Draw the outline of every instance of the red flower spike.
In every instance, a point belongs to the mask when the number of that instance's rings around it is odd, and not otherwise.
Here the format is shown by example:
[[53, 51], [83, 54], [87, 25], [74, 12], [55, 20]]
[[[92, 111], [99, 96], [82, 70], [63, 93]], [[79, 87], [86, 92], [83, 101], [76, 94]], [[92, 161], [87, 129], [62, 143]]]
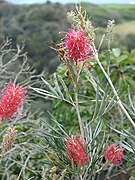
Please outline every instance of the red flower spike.
[[5, 87], [1, 96], [0, 105], [0, 119], [6, 118], [10, 118], [12, 117], [14, 113], [16, 113], [21, 106], [24, 99], [25, 93], [24, 89], [18, 84], [17, 84], [16, 88], [15, 86], [11, 80], [10, 81], [6, 87]]
[[80, 136], [74, 136], [73, 139], [67, 138], [66, 141], [66, 153], [68, 158], [72, 163], [72, 159], [74, 161], [75, 165], [78, 165], [80, 163], [81, 166], [85, 164], [88, 160], [87, 154], [86, 151], [86, 143], [84, 139]]
[[112, 164], [116, 164], [120, 162], [124, 155], [123, 151], [125, 150], [119, 146], [115, 147], [114, 143], [112, 144], [106, 148], [105, 153], [104, 151], [105, 158], [106, 160], [111, 162]]
[[93, 51], [93, 49], [90, 45], [90, 41], [88, 39], [86, 35], [86, 32], [82, 29], [77, 30], [73, 29], [72, 29], [67, 33], [66, 34], [66, 35], [64, 39], [64, 43], [67, 50], [67, 56], [69, 59], [70, 60], [74, 60], [75, 62], [80, 61], [84, 61], [86, 59], [90, 58], [90, 53], [94, 52]]

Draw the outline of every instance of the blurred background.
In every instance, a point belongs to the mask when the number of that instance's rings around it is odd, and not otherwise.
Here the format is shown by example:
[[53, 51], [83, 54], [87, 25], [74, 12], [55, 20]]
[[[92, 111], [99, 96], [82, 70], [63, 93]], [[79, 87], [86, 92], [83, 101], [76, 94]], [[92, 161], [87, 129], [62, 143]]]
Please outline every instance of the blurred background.
[[[66, 13], [72, 9], [74, 9], [74, 4], [78, 2], [77, 0], [63, 0], [65, 1], [57, 0], [47, 0], [49, 1], [41, 0], [0, 0], [0, 35], [11, 38], [14, 46], [18, 43], [25, 43], [25, 49], [28, 53], [28, 57], [31, 65], [35, 64], [35, 67], [38, 73], [42, 72], [42, 70], [46, 70], [47, 73], [50, 74], [54, 72], [59, 63], [58, 57], [54, 51], [49, 47], [54, 45], [54, 43], [59, 43], [61, 38], [58, 33], [61, 31], [66, 31], [69, 27], [66, 17]], [[97, 28], [96, 33], [96, 37], [95, 41], [97, 45], [98, 44], [102, 36], [106, 31], [107, 21], [114, 19], [116, 23], [115, 39], [113, 43], [112, 48], [118, 47], [122, 50], [126, 50], [131, 51], [131, 49], [135, 48], [135, 4], [135, 0], [90, 0], [85, 0], [85, 2], [82, 2], [82, 6], [88, 13], [91, 18], [92, 23], [95, 28]], [[101, 50], [106, 48], [106, 43], [103, 43]]]

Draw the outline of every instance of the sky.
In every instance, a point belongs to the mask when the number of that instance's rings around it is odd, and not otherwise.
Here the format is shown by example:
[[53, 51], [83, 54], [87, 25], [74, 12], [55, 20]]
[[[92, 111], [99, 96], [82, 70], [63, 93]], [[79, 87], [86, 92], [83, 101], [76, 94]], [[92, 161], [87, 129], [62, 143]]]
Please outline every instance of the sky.
[[[135, 4], [135, 0], [81, 0], [81, 1], [93, 3], [97, 4], [100, 3], [102, 4], [107, 3], [118, 3], [125, 4], [129, 3], [131, 4]], [[45, 0], [6, 0], [9, 2], [17, 4], [25, 4], [40, 3], [44, 3], [47, 1]], [[74, 3], [76, 3], [79, 1], [77, 0], [49, 0], [52, 2], [67, 3], [72, 3], [70, 2]]]

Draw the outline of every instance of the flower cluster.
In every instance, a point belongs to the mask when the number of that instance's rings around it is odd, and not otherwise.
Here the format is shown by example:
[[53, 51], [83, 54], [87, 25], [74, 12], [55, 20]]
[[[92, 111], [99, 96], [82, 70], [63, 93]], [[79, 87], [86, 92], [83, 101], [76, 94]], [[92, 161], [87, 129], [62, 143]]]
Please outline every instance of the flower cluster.
[[86, 59], [90, 58], [90, 55], [92, 51], [93, 51], [91, 45], [90, 47], [90, 42], [86, 35], [86, 32], [82, 29], [70, 29], [70, 31], [66, 33], [66, 35], [64, 39], [64, 44], [66, 48], [67, 52], [67, 56], [69, 59], [70, 60], [74, 60], [76, 62], [80, 61], [84, 61]]
[[68, 159], [71, 161], [73, 160], [76, 166], [77, 165], [80, 163], [81, 166], [85, 164], [86, 163], [88, 159], [86, 151], [86, 143], [84, 139], [80, 136], [74, 136], [73, 139], [67, 138], [66, 141], [66, 151]]
[[25, 90], [18, 84], [17, 84], [16, 88], [14, 84], [10, 79], [10, 81], [6, 87], [5, 87], [1, 96], [0, 105], [0, 119], [7, 118], [12, 118], [13, 114], [17, 112], [17, 111], [21, 106], [24, 99], [25, 94]]
[[[68, 158], [72, 163], [72, 159], [75, 165], [76, 165], [80, 164], [81, 166], [85, 164], [88, 160], [88, 154], [86, 152], [86, 143], [84, 139], [80, 136], [74, 136], [72, 139], [68, 138], [66, 138], [66, 153]], [[122, 159], [124, 155], [123, 151], [125, 150], [119, 146], [115, 147], [114, 143], [112, 144], [106, 148], [104, 152], [105, 158], [105, 159], [113, 164], [115, 164], [119, 163]]]
[[16, 127], [12, 127], [14, 126], [10, 127], [9, 127], [6, 132], [6, 133], [3, 138], [3, 141], [1, 145], [2, 150], [3, 154], [4, 154], [9, 151], [12, 147], [14, 143], [17, 136], [17, 132]]
[[115, 164], [119, 163], [124, 155], [123, 151], [125, 150], [119, 146], [115, 147], [114, 143], [111, 144], [111, 145], [107, 147], [104, 153], [105, 157], [106, 160], [112, 162], [110, 163]]

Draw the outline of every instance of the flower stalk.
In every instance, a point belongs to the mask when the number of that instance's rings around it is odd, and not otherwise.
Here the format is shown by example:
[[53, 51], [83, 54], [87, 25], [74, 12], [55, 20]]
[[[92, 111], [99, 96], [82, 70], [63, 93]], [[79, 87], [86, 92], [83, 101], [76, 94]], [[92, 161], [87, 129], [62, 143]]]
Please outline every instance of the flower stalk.
[[74, 84], [75, 98], [75, 107], [77, 116], [80, 129], [81, 135], [84, 139], [84, 134], [82, 121], [81, 118], [79, 110], [78, 101], [78, 97], [77, 88], [77, 84], [78, 83]]

